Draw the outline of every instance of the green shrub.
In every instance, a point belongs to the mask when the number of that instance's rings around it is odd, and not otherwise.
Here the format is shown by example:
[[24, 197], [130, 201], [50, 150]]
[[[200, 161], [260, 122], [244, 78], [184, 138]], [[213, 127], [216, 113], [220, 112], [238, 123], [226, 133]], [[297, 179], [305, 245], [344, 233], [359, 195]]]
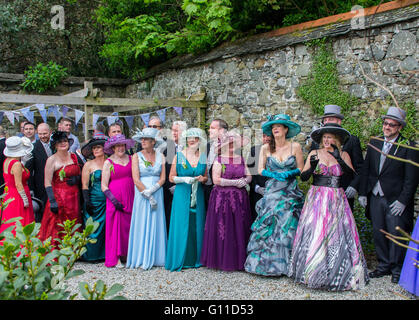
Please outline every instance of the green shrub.
[[25, 81], [21, 85], [25, 91], [35, 91], [39, 93], [43, 93], [49, 89], [57, 87], [61, 82], [64, 78], [68, 76], [67, 69], [51, 61], [46, 65], [39, 63], [34, 67], [29, 67], [24, 73], [25, 77]]
[[[63, 229], [64, 237], [59, 242], [58, 248], [53, 249], [50, 238], [43, 242], [38, 237], [40, 224], [34, 222], [25, 226], [20, 223], [20, 217], [8, 220], [4, 223], [15, 223], [15, 230], [16, 236], [11, 231], [14, 226], [10, 226], [0, 234], [0, 239], [3, 243], [0, 247], [0, 300], [55, 300], [74, 299], [78, 294], [70, 295], [66, 282], [70, 278], [83, 274], [83, 270], [73, 270], [74, 264], [86, 251], [86, 244], [97, 241], [89, 237], [97, 228], [99, 224], [90, 218], [86, 221], [86, 225], [82, 233], [76, 230], [81, 226], [73, 221], [68, 220], [64, 222]], [[92, 291], [84, 282], [79, 285], [82, 295], [86, 299], [105, 299], [110, 298], [123, 288], [120, 284], [115, 284], [109, 289], [99, 280], [94, 286]], [[111, 299], [125, 299], [124, 297], [118, 296]]]

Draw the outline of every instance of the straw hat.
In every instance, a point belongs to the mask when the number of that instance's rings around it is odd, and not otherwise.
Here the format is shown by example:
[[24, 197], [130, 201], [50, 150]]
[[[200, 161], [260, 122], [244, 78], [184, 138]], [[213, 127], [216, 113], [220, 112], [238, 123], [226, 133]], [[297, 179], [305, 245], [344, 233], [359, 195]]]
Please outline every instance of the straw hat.
[[3, 152], [6, 157], [23, 157], [31, 153], [34, 147], [32, 143], [28, 138], [24, 137], [21, 137], [13, 136], [6, 139], [5, 144], [6, 146]]

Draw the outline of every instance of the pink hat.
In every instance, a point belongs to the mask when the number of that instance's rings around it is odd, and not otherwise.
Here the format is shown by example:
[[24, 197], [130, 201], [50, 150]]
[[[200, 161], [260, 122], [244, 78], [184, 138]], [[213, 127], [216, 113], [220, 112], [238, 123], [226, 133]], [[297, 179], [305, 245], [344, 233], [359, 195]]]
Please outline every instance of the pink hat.
[[250, 141], [251, 140], [247, 137], [239, 134], [239, 133], [233, 131], [229, 131], [223, 135], [220, 140], [217, 147], [218, 150], [231, 143], [233, 143], [234, 149], [242, 148], [243, 146], [247, 145]]
[[126, 149], [130, 149], [130, 148], [134, 147], [135, 143], [136, 143], [134, 140], [127, 138], [122, 134], [117, 134], [106, 141], [104, 145], [104, 152], [109, 155], [113, 154], [114, 152], [112, 148], [114, 146], [118, 144], [124, 144], [126, 147]]

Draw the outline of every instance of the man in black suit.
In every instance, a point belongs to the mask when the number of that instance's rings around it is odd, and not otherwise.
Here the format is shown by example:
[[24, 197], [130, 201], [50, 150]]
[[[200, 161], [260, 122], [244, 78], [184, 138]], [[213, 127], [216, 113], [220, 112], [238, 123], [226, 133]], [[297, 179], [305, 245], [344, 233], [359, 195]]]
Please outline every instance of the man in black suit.
[[4, 186], [2, 185], [6, 182], [4, 182], [3, 171], [3, 165], [5, 158], [3, 152], [5, 148], [6, 134], [6, 133], [5, 129], [1, 126], [0, 127], [0, 194], [3, 194], [4, 190]]
[[359, 196], [359, 201], [362, 206], [367, 207], [367, 216], [371, 219], [373, 230], [373, 235], [378, 263], [377, 269], [370, 273], [370, 278], [376, 278], [392, 274], [391, 281], [398, 284], [406, 250], [387, 239], [380, 229], [384, 230], [397, 236], [396, 225], [410, 234], [413, 228], [414, 196], [418, 183], [419, 175], [418, 168], [414, 165], [387, 157], [389, 155], [418, 162], [418, 152], [414, 150], [393, 144], [403, 142], [413, 146], [414, 142], [405, 140], [400, 131], [406, 124], [405, 120], [406, 114], [404, 110], [396, 107], [390, 107], [387, 113], [383, 118], [383, 141], [375, 139], [370, 140], [364, 164], [362, 169]]
[[[360, 143], [359, 138], [351, 134], [350, 136], [342, 147], [342, 151], [346, 151], [349, 155], [351, 159], [352, 164], [356, 174], [344, 174], [341, 180], [341, 186], [345, 191], [345, 193], [352, 211], [353, 211], [354, 207], [354, 201], [356, 193], [359, 188], [360, 179], [360, 175], [364, 159], [363, 158], [361, 147]], [[335, 123], [341, 125], [342, 121], [344, 118], [343, 114], [341, 114], [341, 110], [340, 106], [334, 105], [326, 105], [324, 108], [324, 113], [322, 117], [322, 124], [331, 123]], [[313, 141], [311, 147], [310, 151], [314, 149], [318, 149], [319, 145]]]
[[257, 214], [255, 207], [256, 202], [260, 200], [263, 196], [265, 191], [265, 183], [269, 178], [258, 174], [259, 158], [261, 148], [263, 144], [269, 143], [271, 137], [267, 135], [263, 134], [262, 140], [262, 144], [256, 145], [251, 147], [249, 155], [247, 161], [247, 165], [249, 170], [252, 175], [252, 180], [250, 184], [250, 189], [249, 196], [252, 214], [252, 221], [256, 220]]
[[[26, 162], [26, 166], [31, 173], [31, 189], [34, 193], [35, 197], [39, 199], [43, 202], [43, 205], [45, 205], [48, 199], [45, 189], [44, 182], [44, 175], [45, 165], [48, 157], [52, 155], [51, 150], [49, 146], [51, 131], [49, 125], [45, 123], [40, 123], [37, 128], [39, 139], [34, 143], [34, 147], [32, 153], [32, 157]], [[38, 212], [38, 213], [35, 217], [36, 222], [41, 222], [42, 218], [42, 212]]]
[[165, 156], [166, 158], [165, 166], [166, 172], [166, 179], [163, 185], [164, 201], [165, 213], [167, 230], [169, 231], [171, 210], [173, 198], [174, 188], [175, 190], [175, 184], [169, 181], [169, 176], [173, 160], [176, 153], [182, 151], [182, 147], [180, 143], [182, 132], [187, 129], [187, 123], [184, 121], [174, 121], [172, 125], [171, 131], [172, 139], [167, 139], [166, 142]]

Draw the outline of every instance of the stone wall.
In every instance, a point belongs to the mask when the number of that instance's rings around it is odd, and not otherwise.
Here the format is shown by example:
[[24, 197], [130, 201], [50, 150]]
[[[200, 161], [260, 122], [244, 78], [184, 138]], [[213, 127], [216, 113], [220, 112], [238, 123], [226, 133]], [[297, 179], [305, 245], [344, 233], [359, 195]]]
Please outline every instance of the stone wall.
[[[144, 81], [128, 86], [127, 97], [150, 98], [158, 98], [188, 96], [197, 92], [201, 86], [206, 89], [208, 106], [206, 117], [208, 123], [215, 118], [223, 118], [233, 127], [250, 128], [256, 143], [261, 140], [260, 127], [268, 114], [285, 113], [302, 126], [302, 132], [295, 138], [307, 148], [304, 141], [318, 120], [309, 107], [297, 97], [296, 90], [309, 74], [312, 61], [313, 49], [307, 45], [308, 41], [326, 36], [332, 39], [334, 53], [338, 61], [338, 70], [343, 89], [361, 99], [362, 103], [350, 114], [356, 117], [362, 109], [370, 116], [359, 125], [366, 126], [380, 115], [381, 111], [393, 104], [387, 91], [364, 78], [358, 63], [359, 61], [366, 74], [392, 91], [399, 103], [413, 102], [419, 111], [419, 75], [405, 72], [419, 71], [419, 5], [409, 7], [381, 14], [366, 19], [367, 30], [351, 30], [350, 22], [342, 22], [308, 31], [271, 38], [257, 38], [224, 46], [204, 56], [196, 57], [185, 57], [155, 68]], [[192, 109], [184, 113], [184, 118], [190, 126], [197, 126], [196, 114]], [[177, 114], [167, 114], [167, 128], [176, 119]], [[419, 211], [419, 193], [416, 192], [416, 216]]]
[[[212, 52], [200, 59], [204, 63], [184, 63], [176, 69], [163, 70], [142, 82], [127, 86], [127, 97], [150, 98], [158, 98], [188, 96], [197, 92], [201, 86], [206, 89], [208, 106], [206, 117], [207, 122], [216, 117], [225, 118], [231, 127], [248, 127], [257, 130], [268, 114], [287, 113], [302, 126], [302, 133], [296, 138], [302, 143], [317, 120], [309, 108], [297, 97], [296, 90], [309, 74], [312, 61], [313, 50], [306, 42], [323, 36], [312, 31], [313, 37], [303, 37], [294, 35], [294, 44], [282, 46], [272, 50], [240, 55], [229, 54], [227, 58], [211, 59], [215, 56]], [[355, 117], [360, 110], [366, 110], [373, 120], [382, 108], [387, 109], [392, 103], [387, 92], [362, 76], [358, 62], [360, 62], [367, 75], [389, 88], [394, 94], [400, 103], [412, 101], [419, 105], [418, 74], [410, 78], [403, 71], [419, 70], [419, 5], [411, 15], [401, 19], [400, 12], [407, 9], [396, 10], [399, 14], [386, 13], [385, 20], [378, 15], [373, 19], [382, 21], [378, 27], [365, 30], [349, 30], [345, 32], [331, 32], [328, 36], [332, 39], [334, 53], [338, 61], [338, 70], [343, 89], [360, 98], [362, 102], [358, 109], [352, 111]], [[192, 111], [184, 116], [191, 126], [196, 125], [196, 116]], [[335, 25], [338, 31], [342, 29], [342, 22]], [[396, 22], [391, 19], [393, 15], [399, 17]], [[258, 46], [259, 42], [254, 40], [253, 46]], [[168, 117], [168, 124], [175, 119]], [[333, 26], [328, 26], [328, 30], [333, 30]]]

